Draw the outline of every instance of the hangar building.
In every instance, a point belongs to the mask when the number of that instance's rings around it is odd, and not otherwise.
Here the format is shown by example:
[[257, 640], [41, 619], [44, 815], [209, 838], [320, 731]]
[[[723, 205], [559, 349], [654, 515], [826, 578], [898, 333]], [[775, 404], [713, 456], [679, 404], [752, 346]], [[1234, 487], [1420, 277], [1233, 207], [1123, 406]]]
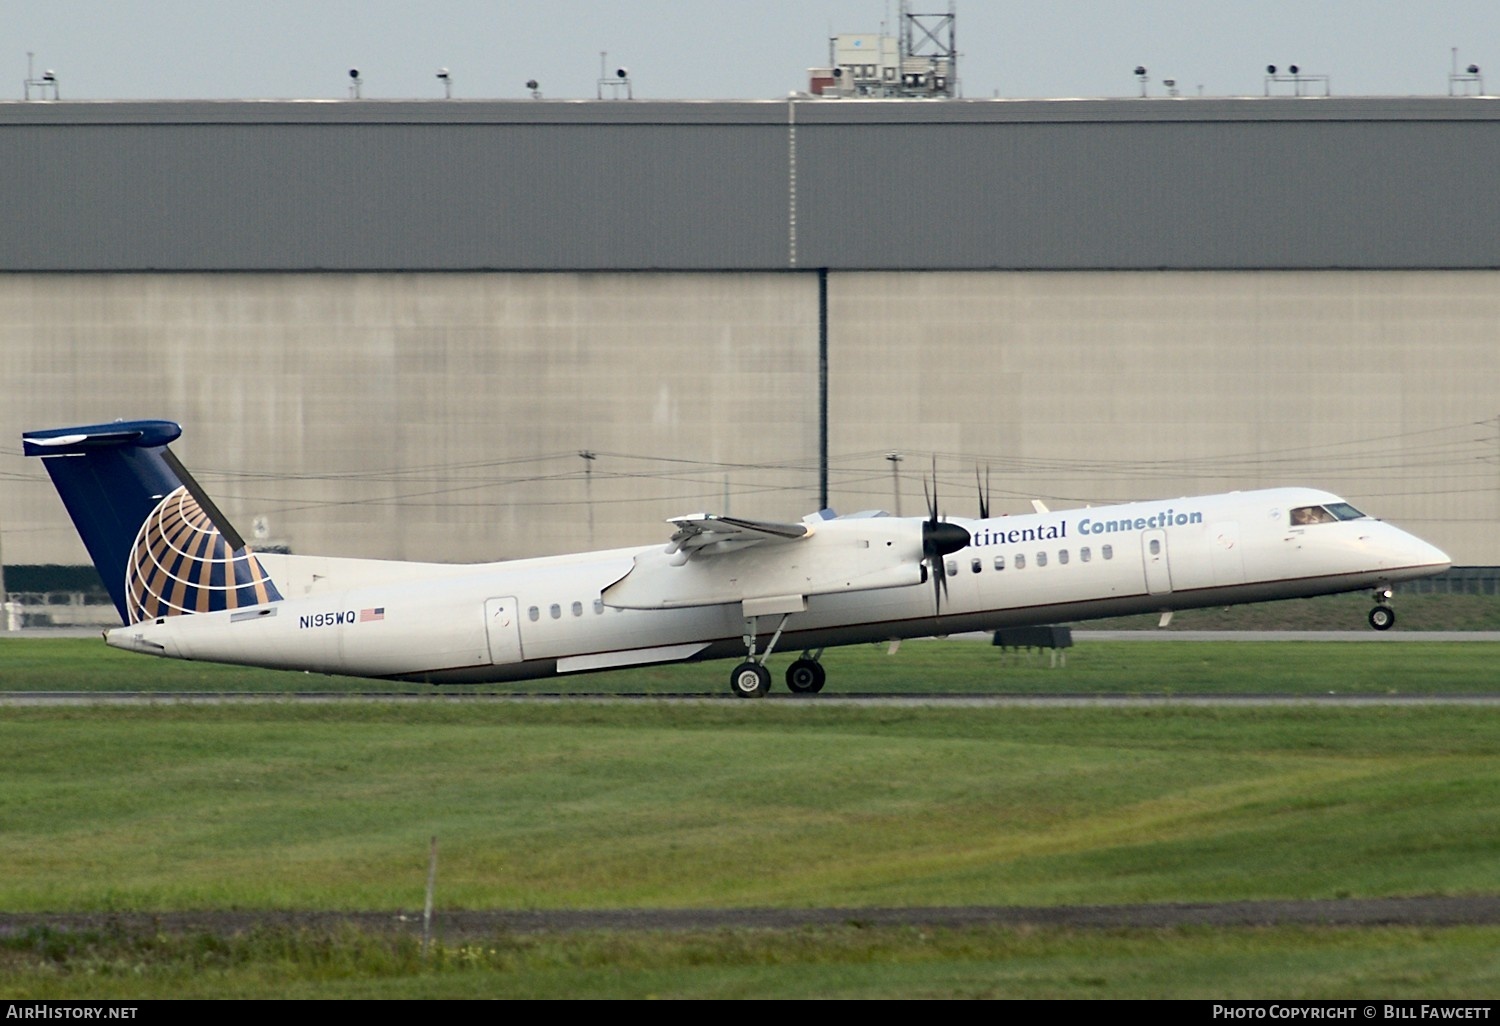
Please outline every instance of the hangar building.
[[670, 102], [0, 102], [0, 456], [0, 552], [10, 565], [87, 561], [39, 465], [19, 457], [22, 430], [157, 416], [186, 425], [176, 450], [249, 538], [301, 552], [438, 560], [494, 559], [665, 539], [664, 517], [702, 510], [793, 519], [819, 507], [922, 509], [922, 481], [935, 467], [944, 510], [973, 516], [976, 468], [989, 474], [995, 509], [1029, 509], [1285, 484], [1320, 485], [1443, 546], [1459, 564], [1500, 564], [1500, 102], [1491, 98], [1280, 98], [1235, 99]]

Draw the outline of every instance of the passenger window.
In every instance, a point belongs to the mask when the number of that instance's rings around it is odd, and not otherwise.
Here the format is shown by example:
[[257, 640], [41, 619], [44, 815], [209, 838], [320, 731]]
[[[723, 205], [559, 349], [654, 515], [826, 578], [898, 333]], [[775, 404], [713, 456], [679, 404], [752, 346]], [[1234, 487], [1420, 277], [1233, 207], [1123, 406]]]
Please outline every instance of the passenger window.
[[1065, 565], [1069, 563], [1069, 551], [1065, 549], [1059, 551], [1058, 556], [1058, 560], [1060, 564]]
[[1005, 558], [1001, 555], [997, 555], [994, 560], [994, 567], [996, 571], [1003, 571], [1005, 568]]
[[528, 611], [529, 619], [533, 622], [539, 621], [539, 608], [536, 606], [531, 606]]
[[1017, 570], [1024, 569], [1025, 567], [1025, 555], [1019, 553], [1015, 556], [1014, 565]]
[[1036, 565], [1039, 567], [1043, 567], [1047, 565], [1047, 556], [1046, 552], [1038, 552], [1036, 555]]
[[602, 599], [596, 599], [593, 604], [593, 609], [595, 614], [603, 614], [605, 607], [604, 603]]
[[948, 576], [952, 577], [957, 575], [956, 561], [950, 560], [946, 562], [946, 572]]
[[981, 572], [982, 568], [982, 562], [978, 557], [971, 560], [971, 571], [976, 574]]
[[1156, 539], [1152, 539], [1149, 543], [1149, 550], [1151, 555], [1154, 556], [1160, 555], [1161, 549], [1161, 545], [1160, 541]]
[[1103, 559], [1110, 560], [1113, 558], [1113, 552], [1112, 545], [1108, 544], [1103, 545], [1101, 550]]
[[582, 616], [583, 609], [581, 602], [576, 601], [572, 603], [572, 614], [576, 617]]
[[561, 616], [561, 608], [559, 604], [552, 604], [550, 607], [550, 614], [553, 619], [559, 619]]
[[1085, 546], [1080, 549], [1080, 558], [1082, 562], [1089, 562], [1091, 558], [1091, 548]]

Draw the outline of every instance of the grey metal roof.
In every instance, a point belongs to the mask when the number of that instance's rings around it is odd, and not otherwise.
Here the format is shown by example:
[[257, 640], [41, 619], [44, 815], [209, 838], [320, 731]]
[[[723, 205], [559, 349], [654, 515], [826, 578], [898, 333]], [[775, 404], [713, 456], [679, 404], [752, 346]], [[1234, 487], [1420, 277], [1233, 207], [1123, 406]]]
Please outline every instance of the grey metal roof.
[[53, 271], [770, 269], [1467, 268], [1500, 266], [1500, 196], [1486, 171], [1500, 163], [1500, 100], [1489, 98], [1280, 98], [1226, 99], [660, 102], [656, 101], [263, 101], [0, 103], [0, 174], [9, 195], [0, 210], [0, 269]]

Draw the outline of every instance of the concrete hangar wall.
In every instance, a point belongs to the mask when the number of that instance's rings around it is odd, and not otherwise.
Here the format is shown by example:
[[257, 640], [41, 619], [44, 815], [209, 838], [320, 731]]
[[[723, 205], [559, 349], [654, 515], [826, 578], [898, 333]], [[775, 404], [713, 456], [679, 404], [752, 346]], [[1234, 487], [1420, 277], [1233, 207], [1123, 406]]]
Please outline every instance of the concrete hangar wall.
[[188, 428], [177, 449], [245, 532], [307, 552], [446, 560], [494, 558], [663, 539], [662, 517], [701, 509], [790, 518], [817, 507], [917, 509], [933, 453], [947, 510], [972, 515], [975, 465], [989, 467], [996, 508], [1021, 511], [1037, 496], [1057, 506], [1287, 483], [1320, 484], [1445, 546], [1458, 563], [1500, 564], [1500, 231], [1500, 119], [1492, 99], [1319, 99], [675, 103], [451, 102], [0, 104], [0, 412], [0, 546], [7, 564], [85, 561], [39, 467], [18, 457], [21, 430], [125, 417], [169, 416]]

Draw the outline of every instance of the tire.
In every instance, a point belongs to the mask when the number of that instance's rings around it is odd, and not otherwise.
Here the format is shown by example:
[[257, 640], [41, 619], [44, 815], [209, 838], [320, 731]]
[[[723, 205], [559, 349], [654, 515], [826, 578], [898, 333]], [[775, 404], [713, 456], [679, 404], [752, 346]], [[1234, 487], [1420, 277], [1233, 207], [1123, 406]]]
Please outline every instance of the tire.
[[769, 670], [759, 664], [747, 661], [738, 665], [731, 674], [730, 682], [731, 690], [738, 698], [762, 698], [770, 691], [771, 677]]
[[1375, 606], [1370, 612], [1368, 619], [1371, 627], [1379, 631], [1388, 630], [1395, 622], [1396, 616], [1393, 610], [1386, 606]]
[[826, 680], [826, 672], [819, 662], [808, 659], [798, 659], [791, 663], [786, 670], [785, 679], [787, 686], [792, 692], [800, 694], [809, 694], [821, 692]]

